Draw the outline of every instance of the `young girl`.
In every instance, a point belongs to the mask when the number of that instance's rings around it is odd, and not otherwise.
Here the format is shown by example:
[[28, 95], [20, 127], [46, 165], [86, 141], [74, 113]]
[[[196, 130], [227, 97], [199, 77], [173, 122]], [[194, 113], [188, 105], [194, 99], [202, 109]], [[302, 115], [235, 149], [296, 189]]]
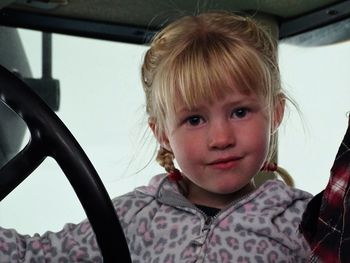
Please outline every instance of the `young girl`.
[[[160, 146], [157, 159], [167, 172], [154, 177], [148, 186], [140, 187], [125, 195], [114, 199], [114, 204], [126, 237], [133, 262], [287, 262], [307, 262], [310, 252], [307, 243], [298, 230], [302, 214], [312, 195], [290, 187], [278, 180], [271, 180], [258, 187], [253, 179], [261, 169], [278, 169], [270, 161], [275, 149], [275, 135], [283, 116], [286, 97], [282, 91], [277, 60], [277, 45], [265, 30], [249, 18], [223, 13], [207, 13], [192, 17], [185, 17], [169, 25], [156, 36], [146, 54], [142, 68], [142, 78], [146, 99], [146, 110], [149, 116], [149, 125]], [[0, 262], [98, 262], [102, 260], [89, 222], [85, 221], [77, 225], [68, 225], [59, 233], [48, 232], [41, 236], [32, 237], [19, 235], [13, 230], [0, 230]]]

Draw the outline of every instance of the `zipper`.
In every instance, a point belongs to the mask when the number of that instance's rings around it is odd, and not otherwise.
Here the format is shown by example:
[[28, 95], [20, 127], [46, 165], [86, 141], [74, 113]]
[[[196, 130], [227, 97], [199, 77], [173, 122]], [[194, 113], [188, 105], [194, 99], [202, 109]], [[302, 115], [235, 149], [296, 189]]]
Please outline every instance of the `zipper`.
[[228, 209], [235, 205], [237, 203], [244, 199], [252, 193], [250, 192], [233, 201], [223, 209], [218, 212], [215, 216], [207, 216], [203, 211], [196, 207], [194, 208], [203, 215], [205, 222], [204, 220], [204, 225], [202, 231], [203, 232], [208, 231], [211, 227], [212, 223], [216, 221], [216, 219]]
[[219, 216], [237, 203], [244, 199], [248, 196], [253, 192], [255, 191], [250, 191], [239, 198], [238, 198], [234, 200], [228, 205], [223, 209], [218, 212], [215, 216], [208, 216], [200, 209], [193, 204], [185, 197], [179, 194], [175, 194], [174, 192], [170, 192], [165, 198], [161, 193], [160, 195], [160, 190], [165, 182], [167, 182], [164, 177], [164, 179], [160, 184], [159, 189], [157, 195], [159, 200], [166, 204], [176, 207], [179, 209], [187, 211], [186, 207], [189, 208], [193, 209], [200, 213], [203, 216], [204, 220], [204, 225], [202, 231], [203, 232], [208, 231], [211, 227], [212, 224]]
[[214, 217], [208, 216], [206, 216], [205, 222], [203, 227], [202, 232], [208, 231], [210, 229], [211, 225], [211, 224], [214, 220]]

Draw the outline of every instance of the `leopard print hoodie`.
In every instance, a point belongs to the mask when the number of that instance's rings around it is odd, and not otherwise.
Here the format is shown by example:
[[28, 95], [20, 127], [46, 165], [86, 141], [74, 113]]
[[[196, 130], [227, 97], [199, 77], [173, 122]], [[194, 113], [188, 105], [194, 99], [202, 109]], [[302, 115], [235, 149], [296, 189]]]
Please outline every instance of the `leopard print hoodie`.
[[[223, 263], [236, 262], [248, 263], [271, 262], [307, 262], [310, 252], [306, 242], [298, 230], [302, 214], [311, 195], [300, 190], [291, 188], [277, 180], [268, 181], [252, 193], [237, 200], [213, 217], [208, 217], [200, 210], [179, 193], [176, 184], [168, 180], [165, 175], [158, 175], [153, 178], [148, 186], [140, 187], [131, 192], [113, 200], [120, 221], [127, 239], [133, 263], [184, 263], [196, 262], [200, 263], [217, 262]], [[15, 230], [0, 229], [0, 262], [103, 262], [90, 224], [86, 220], [79, 224], [67, 224], [59, 233], [47, 232], [42, 235], [27, 236], [18, 234]]]

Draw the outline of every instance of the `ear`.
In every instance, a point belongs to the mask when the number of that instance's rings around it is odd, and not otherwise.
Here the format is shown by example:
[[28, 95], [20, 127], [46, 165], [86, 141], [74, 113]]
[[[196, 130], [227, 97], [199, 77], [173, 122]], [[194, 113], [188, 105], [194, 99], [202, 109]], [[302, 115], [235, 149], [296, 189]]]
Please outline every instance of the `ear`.
[[171, 152], [172, 152], [167, 135], [166, 134], [164, 131], [162, 132], [159, 131], [157, 123], [155, 119], [155, 118], [150, 117], [148, 121], [149, 126], [158, 142], [160, 145], [162, 147]]
[[275, 133], [277, 130], [283, 119], [285, 107], [285, 97], [283, 94], [279, 94], [281, 95], [278, 95], [277, 101], [275, 106], [272, 126], [272, 133]]

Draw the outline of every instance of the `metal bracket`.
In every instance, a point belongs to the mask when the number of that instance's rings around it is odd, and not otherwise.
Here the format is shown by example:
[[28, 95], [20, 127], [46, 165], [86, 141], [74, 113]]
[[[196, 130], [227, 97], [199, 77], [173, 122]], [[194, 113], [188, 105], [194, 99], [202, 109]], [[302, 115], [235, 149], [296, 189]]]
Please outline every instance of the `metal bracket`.
[[280, 29], [279, 38], [283, 39], [313, 30], [342, 20], [350, 17], [350, 1], [348, 0], [328, 7], [299, 17], [284, 21], [280, 22]]

